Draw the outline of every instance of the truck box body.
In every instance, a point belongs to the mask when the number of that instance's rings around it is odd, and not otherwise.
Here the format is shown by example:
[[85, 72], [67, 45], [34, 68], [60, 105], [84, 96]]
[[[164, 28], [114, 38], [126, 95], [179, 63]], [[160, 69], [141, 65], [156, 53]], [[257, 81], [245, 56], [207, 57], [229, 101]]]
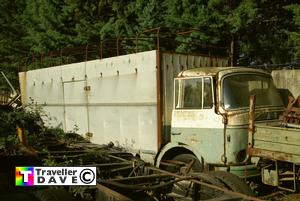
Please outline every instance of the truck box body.
[[145, 159], [152, 162], [161, 145], [168, 141], [173, 101], [173, 78], [177, 76], [180, 71], [196, 67], [219, 66], [228, 66], [228, 60], [223, 58], [217, 58], [179, 54], [162, 53], [156, 50], [115, 57], [70, 64], [34, 70], [19, 73], [20, 86], [23, 106], [29, 105], [40, 106], [52, 118], [47, 123], [51, 126], [60, 126], [67, 132], [73, 131], [83, 135], [87, 134], [94, 143], [103, 144], [111, 142], [128, 150], [138, 153]]
[[249, 150], [251, 155], [269, 159], [272, 160], [276, 160], [294, 163], [300, 165], [300, 129], [283, 127], [279, 125], [261, 125], [257, 124], [255, 127], [255, 131], [253, 137], [253, 147]]
[[286, 69], [282, 70], [273, 70], [272, 72], [272, 76], [274, 81], [277, 88], [282, 89], [288, 89], [291, 94], [286, 94], [289, 95], [293, 95], [294, 97], [298, 97], [300, 94], [300, 87], [299, 89], [300, 81], [300, 70], [298, 69]]
[[[281, 123], [277, 122], [273, 122], [265, 125], [260, 123], [254, 124], [255, 128], [251, 134], [250, 132], [250, 139], [252, 139], [252, 146], [248, 148], [248, 152], [250, 156], [259, 157], [264, 162], [260, 164], [261, 166], [261, 179], [263, 183], [269, 185], [278, 187], [279, 189], [286, 190], [292, 192], [296, 192], [299, 187], [299, 176], [300, 154], [300, 130], [296, 128], [283, 127]], [[248, 143], [251, 144], [251, 141]]]

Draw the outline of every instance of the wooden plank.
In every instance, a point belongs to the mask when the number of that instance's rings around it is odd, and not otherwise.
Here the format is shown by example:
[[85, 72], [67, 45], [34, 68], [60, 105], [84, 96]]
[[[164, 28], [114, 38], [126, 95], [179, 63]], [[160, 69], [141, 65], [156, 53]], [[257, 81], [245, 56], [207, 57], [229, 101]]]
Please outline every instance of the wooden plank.
[[299, 157], [300, 153], [300, 146], [298, 145], [292, 145], [280, 143], [271, 142], [269, 141], [264, 141], [256, 140], [255, 139], [253, 148], [255, 148], [267, 150], [276, 152], [289, 153], [287, 154], [298, 155]]
[[299, 155], [295, 155], [279, 152], [272, 151], [255, 148], [248, 148], [248, 150], [247, 151], [250, 156], [256, 156], [267, 159], [274, 160], [282, 161], [287, 162], [294, 163], [298, 165], [300, 164], [300, 157]]
[[263, 141], [273, 143], [281, 144], [285, 146], [285, 145], [289, 145], [300, 146], [300, 129], [282, 128], [275, 127], [261, 126], [257, 126], [255, 130], [254, 139], [254, 141]]

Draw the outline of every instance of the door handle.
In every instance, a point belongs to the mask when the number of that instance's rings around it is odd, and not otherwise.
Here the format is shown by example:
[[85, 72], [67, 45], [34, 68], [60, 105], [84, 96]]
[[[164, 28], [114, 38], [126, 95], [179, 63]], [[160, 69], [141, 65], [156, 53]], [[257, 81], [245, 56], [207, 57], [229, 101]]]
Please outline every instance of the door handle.
[[181, 135], [181, 132], [171, 132], [171, 135]]

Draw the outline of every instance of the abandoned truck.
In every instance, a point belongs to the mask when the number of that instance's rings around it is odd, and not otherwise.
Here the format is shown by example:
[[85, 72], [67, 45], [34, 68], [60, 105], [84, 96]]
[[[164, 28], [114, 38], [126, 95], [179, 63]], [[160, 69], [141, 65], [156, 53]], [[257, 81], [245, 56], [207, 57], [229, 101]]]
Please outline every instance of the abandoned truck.
[[67, 132], [74, 131], [87, 137], [94, 143], [103, 144], [110, 142], [140, 156], [144, 160], [166, 169], [172, 166], [176, 160], [187, 163], [194, 160], [193, 170], [227, 170], [243, 178], [260, 175], [255, 158], [251, 158], [247, 152], [248, 143], [249, 99], [250, 95], [256, 95], [256, 100], [255, 120], [261, 123], [277, 121], [284, 108], [281, 98], [273, 83], [272, 78], [269, 74], [261, 70], [238, 67], [228, 67], [227, 59], [191, 55], [164, 53], [156, 50], [102, 59], [51, 67], [19, 73], [19, 77], [22, 101], [23, 106], [31, 104], [40, 107], [52, 117], [47, 123], [51, 126], [60, 126]]

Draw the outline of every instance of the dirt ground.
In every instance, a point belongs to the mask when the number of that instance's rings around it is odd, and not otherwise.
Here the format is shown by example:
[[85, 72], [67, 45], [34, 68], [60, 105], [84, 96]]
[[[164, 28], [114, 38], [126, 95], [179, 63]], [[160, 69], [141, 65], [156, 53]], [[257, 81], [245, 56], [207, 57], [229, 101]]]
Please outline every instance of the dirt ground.
[[288, 195], [283, 197], [280, 201], [300, 201], [300, 194], [291, 194], [293, 195]]

